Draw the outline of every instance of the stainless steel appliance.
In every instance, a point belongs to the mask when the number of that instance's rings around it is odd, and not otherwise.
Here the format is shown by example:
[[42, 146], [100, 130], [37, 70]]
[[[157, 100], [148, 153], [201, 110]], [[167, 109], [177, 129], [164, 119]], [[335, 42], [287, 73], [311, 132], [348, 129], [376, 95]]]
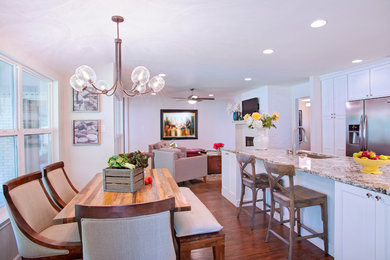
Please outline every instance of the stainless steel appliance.
[[347, 102], [346, 106], [347, 116], [346, 121], [347, 125], [346, 148], [346, 152], [347, 156], [351, 156], [356, 152], [363, 150], [370, 150], [374, 151], [378, 154], [383, 154], [390, 155], [390, 97], [382, 98]]

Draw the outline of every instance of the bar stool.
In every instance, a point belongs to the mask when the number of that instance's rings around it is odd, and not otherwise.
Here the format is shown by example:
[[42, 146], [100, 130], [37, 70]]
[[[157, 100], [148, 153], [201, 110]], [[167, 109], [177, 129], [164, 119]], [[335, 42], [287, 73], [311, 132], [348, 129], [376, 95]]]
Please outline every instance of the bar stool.
[[[262, 173], [256, 174], [255, 164], [256, 160], [254, 156], [245, 155], [241, 154], [236, 154], [236, 157], [239, 164], [241, 177], [241, 193], [240, 202], [237, 215], [238, 219], [241, 211], [242, 210], [250, 216], [251, 216], [251, 231], [254, 227], [254, 218], [256, 213], [261, 213], [270, 212], [271, 205], [266, 203], [266, 189], [269, 188], [269, 182], [267, 173]], [[243, 201], [245, 194], [245, 186], [252, 190], [252, 200], [248, 201]], [[256, 212], [256, 202], [263, 202], [263, 210], [258, 211]], [[250, 212], [244, 208], [241, 207], [245, 204], [252, 204], [252, 212]], [[257, 194], [260, 189], [263, 193], [263, 199], [257, 199]], [[252, 170], [251, 174], [245, 169], [250, 163]], [[278, 210], [280, 214], [280, 223], [283, 219], [283, 212]]]
[[[327, 195], [298, 185], [294, 185], [293, 175], [295, 177], [295, 169], [293, 165], [285, 165], [267, 162], [264, 162], [265, 168], [268, 174], [270, 184], [271, 196], [271, 213], [266, 238], [267, 243], [269, 240], [269, 233], [273, 234], [289, 246], [288, 259], [291, 260], [293, 251], [293, 245], [296, 240], [301, 240], [310, 238], [319, 237], [324, 241], [324, 250], [327, 255], [328, 253], [328, 225], [327, 202]], [[272, 220], [275, 210], [275, 202], [282, 206], [287, 207], [289, 210], [290, 220], [284, 220], [283, 223], [288, 222], [290, 223], [290, 228], [289, 239], [288, 241], [273, 230], [272, 229]], [[300, 209], [306, 207], [317, 206], [317, 205], [321, 207], [321, 216], [323, 223], [323, 233], [318, 233], [301, 223], [300, 213]], [[284, 176], [288, 176], [289, 180], [289, 187], [287, 188], [281, 186], [278, 181]], [[301, 227], [312, 233], [311, 235], [301, 236]], [[298, 238], [294, 234], [295, 222], [297, 222]], [[295, 210], [297, 213], [297, 218], [295, 215]], [[275, 178], [273, 174], [278, 175]], [[276, 186], [279, 190], [275, 190]]]

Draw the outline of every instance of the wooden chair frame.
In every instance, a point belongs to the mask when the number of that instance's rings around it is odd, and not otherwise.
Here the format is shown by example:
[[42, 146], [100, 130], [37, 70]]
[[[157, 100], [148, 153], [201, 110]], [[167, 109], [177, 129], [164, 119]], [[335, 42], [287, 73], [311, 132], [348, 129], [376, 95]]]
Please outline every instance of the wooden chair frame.
[[84, 218], [103, 219], [112, 218], [121, 218], [136, 217], [138, 216], [154, 214], [166, 211], [170, 211], [170, 220], [172, 241], [173, 241], [176, 254], [177, 256], [178, 248], [174, 228], [174, 220], [175, 200], [174, 196], [166, 199], [162, 200], [145, 203], [127, 205], [105, 206], [90, 206], [75, 204], [75, 216], [79, 227], [80, 237], [82, 240], [82, 236], [81, 219]]
[[[237, 217], [239, 217], [241, 210], [242, 210], [250, 216], [251, 216], [251, 228], [253, 231], [254, 225], [255, 214], [260, 213], [265, 213], [271, 211], [271, 206], [266, 201], [266, 190], [269, 186], [268, 182], [260, 184], [256, 184], [256, 168], [255, 166], [256, 162], [256, 158], [253, 156], [238, 154], [237, 153], [236, 157], [239, 164], [241, 177], [241, 192], [239, 208], [238, 207]], [[244, 201], [245, 191], [245, 187], [251, 188], [252, 192], [252, 200], [248, 201]], [[263, 202], [263, 209], [259, 211], [256, 210], [256, 202]], [[244, 179], [250, 179], [254, 185], [251, 187], [244, 184]], [[242, 206], [248, 204], [252, 204], [252, 212], [250, 212]], [[263, 194], [263, 199], [257, 199], [258, 190], [262, 190]], [[280, 215], [280, 220], [282, 223], [283, 217], [283, 211], [278, 209], [277, 210]], [[246, 168], [249, 164], [251, 165], [252, 173], [248, 172]]]
[[26, 221], [22, 216], [18, 209], [15, 205], [10, 195], [10, 191], [15, 188], [24, 184], [28, 183], [32, 181], [38, 180], [46, 196], [50, 203], [58, 213], [61, 209], [52, 201], [49, 195], [44, 187], [42, 180], [42, 173], [38, 171], [18, 177], [3, 184], [3, 188], [4, 196], [15, 219], [15, 221], [18, 227], [25, 236], [33, 242], [44, 247], [51, 248], [51, 249], [68, 250], [70, 254], [64, 255], [52, 256], [48, 257], [34, 258], [21, 258], [24, 259], [38, 259], [42, 260], [51, 259], [75, 259], [83, 257], [82, 256], [81, 242], [59, 242], [45, 237], [36, 232]]
[[[296, 240], [310, 239], [316, 237], [322, 238], [324, 242], [324, 250], [327, 255], [328, 253], [328, 229], [327, 206], [327, 198], [325, 197], [313, 200], [301, 201], [297, 204], [294, 189], [295, 166], [291, 165], [276, 164], [268, 162], [264, 162], [265, 167], [269, 177], [271, 196], [271, 214], [268, 226], [266, 238], [266, 242], [268, 242], [270, 233], [274, 234], [277, 237], [289, 246], [288, 259], [291, 260], [293, 251], [293, 245]], [[276, 201], [280, 206], [288, 207], [290, 218], [281, 222], [284, 223], [289, 223], [290, 225], [289, 240], [287, 240], [273, 230], [272, 229], [272, 221], [275, 210], [275, 203]], [[306, 207], [315, 206], [318, 205], [321, 207], [321, 216], [323, 223], [323, 232], [319, 233], [301, 223], [301, 214], [300, 209]], [[288, 201], [276, 200], [274, 196], [275, 189], [279, 189], [279, 192], [288, 195]], [[289, 188], [287, 189], [278, 183], [284, 176], [288, 176], [289, 182]], [[301, 236], [301, 231], [302, 227], [311, 233], [311, 235]], [[295, 236], [294, 232], [295, 222], [297, 222], [297, 231], [298, 237]], [[277, 174], [276, 178], [273, 174]]]
[[67, 204], [68, 203], [64, 202], [53, 186], [48, 177], [49, 173], [57, 169], [61, 168], [64, 174], [66, 179], [73, 190], [77, 193], [79, 193], [79, 192], [74, 186], [70, 180], [65, 170], [63, 161], [61, 161], [48, 165], [43, 168], [43, 174], [48, 186], [50, 192], [55, 202], [62, 208], [64, 208]]

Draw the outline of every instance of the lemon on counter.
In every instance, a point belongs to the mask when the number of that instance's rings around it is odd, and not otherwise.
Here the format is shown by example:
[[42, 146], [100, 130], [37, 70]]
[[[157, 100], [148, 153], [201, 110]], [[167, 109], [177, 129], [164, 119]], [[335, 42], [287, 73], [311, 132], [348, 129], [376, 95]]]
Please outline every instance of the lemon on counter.
[[380, 155], [379, 158], [381, 160], [388, 160], [389, 159], [388, 156], [384, 155]]

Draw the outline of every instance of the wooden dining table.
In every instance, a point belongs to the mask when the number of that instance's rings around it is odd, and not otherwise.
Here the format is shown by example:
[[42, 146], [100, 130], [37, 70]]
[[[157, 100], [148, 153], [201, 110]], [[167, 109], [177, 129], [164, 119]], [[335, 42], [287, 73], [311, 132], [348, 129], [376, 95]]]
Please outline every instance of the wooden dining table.
[[170, 197], [175, 197], [175, 211], [187, 211], [191, 210], [191, 207], [181, 192], [177, 184], [168, 170], [164, 168], [162, 169], [145, 169], [145, 177], [152, 176], [153, 180], [151, 184], [146, 185], [135, 193], [113, 192], [105, 192], [103, 189], [103, 177], [101, 173], [96, 174], [88, 184], [64, 207], [54, 219], [54, 224], [60, 224], [74, 222], [76, 221], [75, 214], [75, 204], [91, 206], [103, 206], [126, 205], [151, 202], [166, 199]]

